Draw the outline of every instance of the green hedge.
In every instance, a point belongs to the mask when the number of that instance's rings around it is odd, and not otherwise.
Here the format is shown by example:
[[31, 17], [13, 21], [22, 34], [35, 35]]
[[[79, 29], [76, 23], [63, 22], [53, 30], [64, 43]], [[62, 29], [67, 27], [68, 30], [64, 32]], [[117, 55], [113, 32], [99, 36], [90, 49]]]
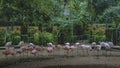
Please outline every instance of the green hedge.
[[49, 42], [51, 42], [55, 44], [56, 42], [57, 44], [57, 40], [55, 40], [55, 38], [53, 34], [48, 32], [44, 32], [40, 33], [35, 33], [34, 36], [34, 43], [38, 44], [45, 45]]
[[6, 41], [5, 30], [0, 30], [0, 45], [4, 45]]

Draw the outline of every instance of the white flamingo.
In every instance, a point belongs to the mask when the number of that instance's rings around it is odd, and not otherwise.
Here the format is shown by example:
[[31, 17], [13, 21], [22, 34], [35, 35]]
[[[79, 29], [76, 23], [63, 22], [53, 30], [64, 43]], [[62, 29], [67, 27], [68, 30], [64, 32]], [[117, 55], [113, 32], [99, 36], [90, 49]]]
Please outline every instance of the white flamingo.
[[19, 46], [24, 46], [24, 41], [20, 41], [18, 45]]
[[111, 50], [113, 45], [110, 43], [104, 42], [100, 42], [101, 47], [104, 47], [106, 51], [106, 57], [108, 55], [107, 52], [110, 51], [110, 56], [111, 54]]
[[5, 48], [6, 46], [8, 50], [12, 45], [12, 42], [10, 41], [11, 42], [7, 42], [5, 45]]
[[84, 55], [86, 51], [87, 56], [88, 54], [89, 56], [89, 51], [93, 50], [92, 49], [91, 45], [86, 45], [82, 44], [84, 45], [80, 45], [81, 50], [82, 49]]

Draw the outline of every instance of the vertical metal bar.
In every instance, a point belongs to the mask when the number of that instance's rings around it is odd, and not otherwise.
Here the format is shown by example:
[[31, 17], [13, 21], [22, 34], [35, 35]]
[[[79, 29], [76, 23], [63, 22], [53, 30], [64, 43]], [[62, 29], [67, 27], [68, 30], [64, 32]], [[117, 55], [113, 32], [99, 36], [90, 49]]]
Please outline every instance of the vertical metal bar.
[[115, 30], [116, 34], [115, 32], [116, 36], [115, 35], [116, 39], [115, 37], [115, 43], [117, 46], [118, 40], [118, 31], [117, 26]]
[[[92, 32], [92, 15], [90, 17], [90, 23], [91, 27], [90, 34], [90, 38], [91, 42], [90, 40], [91, 43], [93, 41]], [[91, 1], [90, 5], [91, 4], [90, 6], [90, 10], [92, 14], [92, 1], [92, 0]]]

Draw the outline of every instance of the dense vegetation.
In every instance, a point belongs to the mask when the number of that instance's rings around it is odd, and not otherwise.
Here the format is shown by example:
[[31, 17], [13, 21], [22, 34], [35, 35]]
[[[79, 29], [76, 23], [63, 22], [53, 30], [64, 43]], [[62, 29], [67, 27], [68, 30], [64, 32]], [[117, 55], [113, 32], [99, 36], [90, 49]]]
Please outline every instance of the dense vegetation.
[[[21, 32], [15, 32], [15, 30], [14, 29], [11, 29], [12, 31], [7, 34], [6, 34], [5, 30], [0, 31], [0, 42], [4, 43], [6, 41], [12, 41], [16, 44], [21, 39], [27, 42], [34, 42], [37, 44], [44, 44], [47, 42], [61, 43], [68, 42], [74, 42], [83, 39], [89, 39], [93, 41], [98, 41], [102, 41], [106, 39], [104, 30], [100, 30], [103, 32], [97, 32], [95, 33], [91, 25], [94, 23], [101, 24], [112, 24], [111, 28], [112, 27], [114, 28], [119, 26], [120, 24], [120, 0], [0, 0], [0, 22], [2, 26], [6, 21], [12, 28], [13, 28], [14, 25], [19, 24], [21, 27]], [[38, 30], [33, 28], [33, 31], [28, 30], [29, 28], [29, 26], [38, 26]], [[32, 38], [27, 38], [30, 36], [32, 36]], [[3, 32], [5, 36], [1, 36], [3, 35]], [[94, 35], [96, 36], [92, 36], [92, 34]], [[101, 39], [99, 40], [99, 38], [103, 38]], [[39, 35], [34, 35], [37, 34]]]

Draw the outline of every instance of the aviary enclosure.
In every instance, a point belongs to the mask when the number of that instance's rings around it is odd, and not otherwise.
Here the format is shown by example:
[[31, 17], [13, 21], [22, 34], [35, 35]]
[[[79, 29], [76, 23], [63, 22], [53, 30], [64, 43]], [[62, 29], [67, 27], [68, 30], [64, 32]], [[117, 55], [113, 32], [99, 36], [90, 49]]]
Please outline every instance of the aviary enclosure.
[[0, 68], [120, 68], [120, 1], [118, 0], [0, 0]]

